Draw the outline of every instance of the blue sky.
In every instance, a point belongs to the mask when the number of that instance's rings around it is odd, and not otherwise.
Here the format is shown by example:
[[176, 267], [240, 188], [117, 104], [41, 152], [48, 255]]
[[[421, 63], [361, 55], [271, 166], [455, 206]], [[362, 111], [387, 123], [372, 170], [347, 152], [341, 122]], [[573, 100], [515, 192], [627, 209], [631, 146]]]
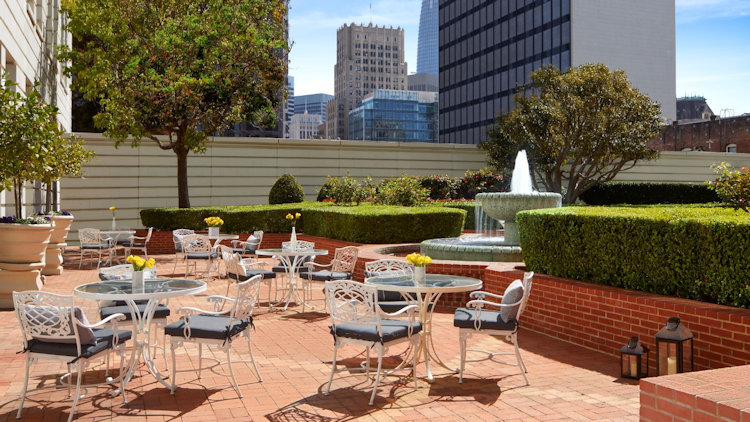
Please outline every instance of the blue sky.
[[[733, 110], [734, 114], [750, 113], [750, 0], [676, 0], [676, 58], [677, 96], [690, 95], [704, 95], [714, 112], [719, 115], [722, 110]], [[404, 28], [406, 56], [409, 72], [413, 73], [416, 69], [417, 38], [421, 0], [372, 0], [372, 12], [369, 0], [291, 0], [290, 21], [290, 36], [293, 42], [290, 58], [290, 75], [295, 76], [295, 95], [323, 92], [333, 94], [333, 67], [335, 63], [336, 30], [345, 23], [370, 23]]]

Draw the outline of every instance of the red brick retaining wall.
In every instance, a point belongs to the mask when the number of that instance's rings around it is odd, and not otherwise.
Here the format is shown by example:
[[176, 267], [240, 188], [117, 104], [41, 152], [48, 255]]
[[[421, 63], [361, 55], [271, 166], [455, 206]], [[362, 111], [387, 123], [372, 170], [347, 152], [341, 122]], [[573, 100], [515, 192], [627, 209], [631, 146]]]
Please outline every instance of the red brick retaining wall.
[[[653, 351], [655, 333], [662, 328], [669, 316], [679, 316], [683, 322], [695, 335], [695, 369], [709, 369], [750, 364], [750, 310], [742, 309], [627, 290], [560, 278], [541, 274], [534, 276], [533, 291], [526, 311], [521, 321], [524, 328], [619, 357], [619, 349], [635, 334]], [[511, 281], [522, 277], [523, 271], [503, 263], [448, 261], [436, 261], [428, 267], [431, 273], [462, 275], [483, 279], [485, 291], [501, 294]], [[317, 257], [315, 261], [326, 265], [332, 259], [335, 249], [353, 243], [299, 234], [299, 239], [315, 242], [317, 248], [329, 249], [329, 255]], [[378, 245], [366, 245], [360, 247], [360, 255], [353, 279], [364, 280], [364, 262], [389, 257], [377, 253]], [[173, 249], [171, 232], [154, 232], [149, 248], [150, 253], [171, 253]], [[438, 310], [450, 311], [467, 303], [468, 293], [442, 296]], [[262, 248], [277, 248], [289, 238], [289, 233], [268, 233], [263, 236]], [[652, 352], [650, 366], [653, 374], [656, 352]]]
[[646, 422], [677, 421], [750, 421], [750, 390], [747, 386], [750, 375], [750, 366], [745, 366], [695, 372], [646, 379], [640, 380], [640, 420]]

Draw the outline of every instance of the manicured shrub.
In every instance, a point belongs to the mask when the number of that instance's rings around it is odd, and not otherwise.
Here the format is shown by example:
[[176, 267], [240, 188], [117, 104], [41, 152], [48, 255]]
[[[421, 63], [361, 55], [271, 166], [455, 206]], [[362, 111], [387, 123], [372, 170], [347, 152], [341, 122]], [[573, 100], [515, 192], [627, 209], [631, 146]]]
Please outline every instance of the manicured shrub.
[[610, 182], [597, 185], [581, 194], [579, 198], [588, 205], [603, 205], [626, 204], [636, 205], [647, 204], [680, 204], [717, 202], [719, 198], [716, 193], [711, 191], [708, 186], [699, 184], [663, 183]]
[[429, 199], [434, 200], [440, 200], [457, 199], [458, 191], [458, 187], [460, 182], [460, 178], [447, 176], [448, 175], [434, 175], [432, 176], [424, 176], [420, 178], [420, 185], [424, 188], [428, 189], [429, 193]]
[[463, 228], [466, 212], [462, 210], [436, 206], [426, 207], [400, 207], [365, 204], [358, 207], [340, 207], [318, 202], [305, 202], [294, 204], [223, 207], [202, 207], [185, 209], [169, 208], [146, 209], [141, 211], [141, 219], [144, 226], [152, 226], [160, 230], [173, 230], [178, 228], [205, 229], [204, 217], [217, 216], [225, 220], [221, 230], [228, 233], [250, 233], [255, 230], [261, 230], [272, 233], [283, 233], [289, 231], [289, 224], [285, 218], [286, 214], [300, 212], [303, 216], [296, 226], [298, 232], [359, 243], [394, 243], [417, 242], [430, 238], [459, 236]]
[[382, 181], [377, 190], [376, 202], [382, 204], [389, 205], [412, 206], [420, 205], [425, 202], [429, 195], [429, 191], [421, 186], [419, 178], [414, 177], [404, 176], [393, 179], [386, 179]]
[[290, 174], [285, 174], [279, 177], [272, 187], [269, 193], [269, 204], [275, 204], [296, 203], [303, 202], [305, 197], [302, 187], [294, 176]]
[[342, 205], [353, 204], [359, 204], [360, 202], [369, 201], [373, 199], [376, 193], [376, 186], [370, 177], [365, 178], [362, 182], [360, 182], [348, 175], [341, 177], [334, 177], [328, 176], [327, 180], [319, 190], [317, 198], [318, 201], [327, 201]]
[[531, 271], [641, 291], [742, 307], [750, 307], [750, 289], [746, 277], [750, 270], [750, 217], [726, 208], [696, 205], [682, 206], [602, 207], [569, 207], [521, 212], [517, 215], [525, 264]]
[[722, 202], [732, 207], [736, 210], [741, 209], [747, 213], [750, 205], [750, 171], [747, 167], [743, 167], [737, 170], [732, 170], [730, 164], [723, 162], [719, 165], [711, 166], [717, 176], [715, 182], [709, 184], [707, 187], [716, 193]]
[[472, 201], [452, 201], [450, 202], [439, 202], [434, 204], [445, 207], [459, 209], [466, 211], [466, 217], [464, 225], [464, 230], [476, 230], [476, 203]]
[[481, 169], [475, 172], [467, 170], [464, 176], [461, 180], [458, 187], [458, 197], [460, 198], [473, 200], [478, 193], [491, 192], [502, 192], [507, 190], [507, 183], [501, 174], [496, 174], [488, 169]]

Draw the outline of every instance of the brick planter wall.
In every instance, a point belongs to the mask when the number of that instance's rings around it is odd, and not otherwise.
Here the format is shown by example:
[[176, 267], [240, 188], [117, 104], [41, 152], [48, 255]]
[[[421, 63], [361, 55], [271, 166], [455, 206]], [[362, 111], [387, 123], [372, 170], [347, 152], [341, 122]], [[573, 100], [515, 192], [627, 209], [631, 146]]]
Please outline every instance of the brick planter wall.
[[[521, 319], [522, 327], [591, 349], [616, 356], [631, 336], [636, 335], [652, 350], [650, 366], [652, 375], [655, 369], [654, 334], [663, 327], [670, 316], [679, 316], [695, 337], [695, 369], [709, 369], [750, 364], [750, 347], [745, 347], [750, 340], [750, 310], [736, 308], [621, 289], [545, 275], [537, 274], [534, 278], [533, 290], [526, 311]], [[436, 261], [427, 268], [430, 273], [461, 275], [482, 279], [486, 291], [501, 294], [511, 281], [522, 277], [523, 271], [501, 263], [446, 261]], [[329, 264], [336, 249], [353, 243], [299, 234], [298, 239], [315, 242], [317, 248], [329, 249], [329, 255], [316, 257], [316, 263]], [[364, 262], [390, 257], [375, 252], [384, 245], [366, 245], [360, 247], [360, 254], [353, 279], [364, 280]], [[171, 232], [154, 232], [149, 247], [149, 253], [173, 253]], [[441, 297], [437, 310], [450, 312], [468, 301], [468, 294], [451, 294]], [[262, 248], [276, 248], [289, 239], [289, 233], [268, 233], [263, 236]], [[241, 234], [240, 238], [246, 238], [248, 234]]]

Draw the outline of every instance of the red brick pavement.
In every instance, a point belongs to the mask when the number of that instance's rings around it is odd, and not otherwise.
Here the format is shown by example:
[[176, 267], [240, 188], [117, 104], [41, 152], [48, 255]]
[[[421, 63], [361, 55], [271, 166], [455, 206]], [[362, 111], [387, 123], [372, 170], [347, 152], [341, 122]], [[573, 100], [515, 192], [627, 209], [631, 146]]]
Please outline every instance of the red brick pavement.
[[[432, 384], [421, 378], [415, 391], [406, 371], [385, 378], [378, 390], [374, 407], [367, 406], [372, 382], [356, 371], [362, 359], [362, 350], [348, 345], [340, 355], [343, 370], [335, 376], [330, 396], [322, 394], [329, 376], [332, 345], [327, 314], [316, 312], [299, 313], [295, 307], [283, 312], [269, 312], [263, 306], [255, 314], [256, 331], [252, 335], [255, 356], [264, 381], [258, 382], [251, 367], [242, 363], [234, 366], [244, 399], [237, 398], [229, 380], [204, 369], [202, 379], [197, 379], [197, 347], [190, 345], [178, 351], [178, 373], [178, 389], [173, 396], [142, 367], [127, 387], [128, 404], [122, 404], [122, 396], [110, 397], [108, 388], [91, 389], [78, 405], [77, 420], [124, 420], [205, 421], [210, 420], [331, 421], [356, 420], [401, 421], [430, 419], [434, 421], [477, 420], [637, 420], [639, 410], [639, 392], [637, 383], [618, 379], [618, 359], [522, 329], [519, 335], [522, 352], [529, 369], [530, 386], [525, 386], [515, 367], [487, 360], [468, 363], [464, 384], [458, 384], [458, 375], [433, 367], [436, 377]], [[1, 311], [0, 317], [0, 363], [0, 420], [14, 420], [23, 379], [24, 356], [15, 353], [23, 348], [17, 321], [12, 311]], [[67, 420], [71, 401], [67, 399], [65, 389], [55, 388], [56, 380], [64, 371], [64, 365], [42, 361], [32, 367], [29, 395], [24, 406], [23, 420]], [[97, 270], [78, 270], [78, 253], [68, 253], [65, 275], [48, 277], [44, 290], [70, 294], [75, 285], [97, 281]], [[452, 325], [452, 314], [435, 314], [433, 331], [440, 356], [452, 367], [458, 364], [458, 332]], [[226, 281], [213, 279], [204, 294], [171, 300], [170, 307], [205, 305], [205, 296], [225, 293]], [[472, 346], [488, 350], [511, 351], [511, 347], [499, 339], [487, 336], [476, 336], [469, 341]], [[157, 256], [160, 275], [170, 275], [172, 264], [170, 256]], [[395, 366], [404, 356], [405, 346], [393, 347], [388, 363]], [[234, 344], [234, 353], [241, 359], [249, 358], [245, 341]], [[94, 319], [96, 303], [80, 300], [87, 314]], [[513, 356], [501, 356], [501, 362], [514, 362]], [[425, 376], [425, 369], [422, 363], [418, 368], [418, 375]], [[316, 294], [322, 299], [321, 289], [313, 289]]]

